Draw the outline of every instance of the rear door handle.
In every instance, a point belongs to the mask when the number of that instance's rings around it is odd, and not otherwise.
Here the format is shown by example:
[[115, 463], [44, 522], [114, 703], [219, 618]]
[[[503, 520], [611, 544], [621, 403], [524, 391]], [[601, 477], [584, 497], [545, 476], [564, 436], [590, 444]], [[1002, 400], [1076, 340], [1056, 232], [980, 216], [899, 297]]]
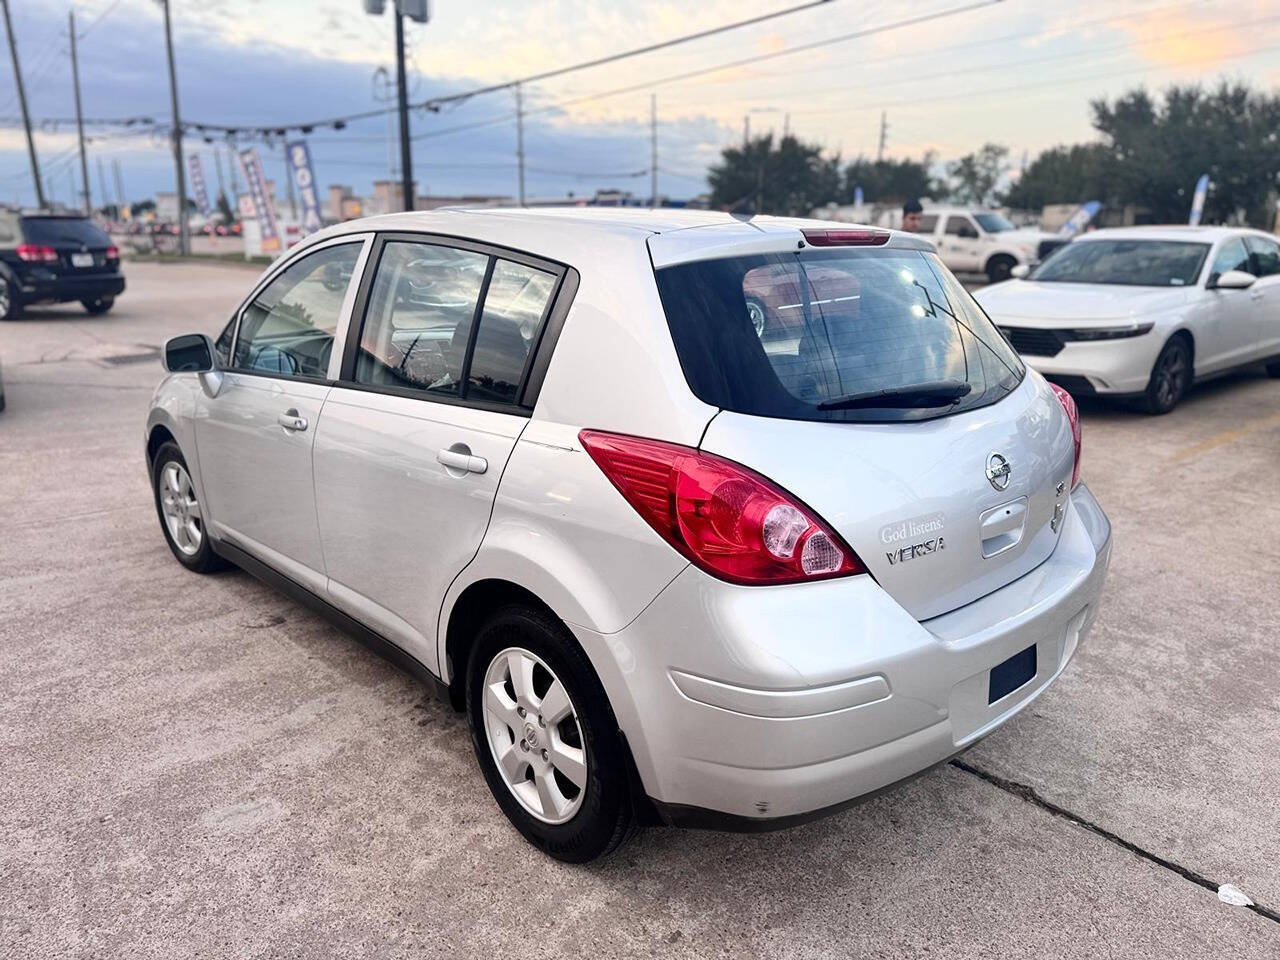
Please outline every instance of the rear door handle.
[[468, 446], [462, 443], [457, 443], [446, 449], [438, 450], [436, 458], [438, 462], [448, 468], [476, 474], [484, 474], [487, 470], [488, 464], [486, 459], [472, 455]]
[[305, 417], [300, 416], [296, 408], [291, 408], [278, 416], [277, 421], [280, 426], [289, 431], [305, 431], [308, 427], [308, 422]]

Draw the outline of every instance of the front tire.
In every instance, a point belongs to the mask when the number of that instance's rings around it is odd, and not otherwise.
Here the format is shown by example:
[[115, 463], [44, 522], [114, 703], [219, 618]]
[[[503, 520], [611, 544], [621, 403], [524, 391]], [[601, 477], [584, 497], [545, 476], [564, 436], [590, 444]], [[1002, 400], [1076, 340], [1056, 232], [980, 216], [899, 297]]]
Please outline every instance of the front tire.
[[1165, 344], [1153, 365], [1151, 376], [1141, 401], [1142, 408], [1150, 415], [1162, 415], [1171, 411], [1182, 399], [1191, 383], [1193, 372], [1190, 346], [1182, 336], [1174, 336]]
[[214, 552], [203, 517], [203, 509], [198, 499], [184, 458], [176, 443], [166, 442], [158, 450], [152, 465], [153, 490], [157, 511], [165, 538], [176, 559], [186, 568], [198, 573], [205, 574], [228, 568], [229, 564]]
[[467, 709], [474, 750], [494, 798], [512, 823], [528, 841], [557, 860], [582, 864], [615, 851], [632, 833], [635, 823], [629, 790], [624, 746], [604, 691], [587, 658], [563, 625], [545, 611], [513, 604], [497, 610], [481, 628], [470, 655], [467, 670]]
[[82, 300], [81, 303], [87, 313], [94, 316], [104, 314], [110, 310], [114, 304], [114, 297], [110, 296], [100, 297]]
[[987, 263], [986, 272], [990, 284], [1002, 282], [1010, 278], [1012, 269], [1017, 264], [1013, 258], [1003, 255], [997, 255]]

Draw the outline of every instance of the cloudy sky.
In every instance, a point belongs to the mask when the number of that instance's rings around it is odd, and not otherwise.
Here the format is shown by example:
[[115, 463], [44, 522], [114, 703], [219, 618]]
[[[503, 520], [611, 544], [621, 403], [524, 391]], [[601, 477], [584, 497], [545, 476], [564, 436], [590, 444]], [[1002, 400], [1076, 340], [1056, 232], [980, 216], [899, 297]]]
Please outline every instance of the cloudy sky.
[[[741, 140], [745, 117], [754, 131], [789, 129], [847, 158], [876, 152], [881, 110], [888, 115], [888, 155], [903, 157], [935, 149], [945, 160], [992, 141], [1008, 145], [1015, 161], [1053, 144], [1089, 139], [1088, 101], [1136, 87], [1236, 77], [1267, 88], [1280, 87], [1280, 4], [1275, 0], [1070, 0], [1066, 3], [1010, 0], [789, 54], [790, 49], [970, 5], [976, 0], [832, 0], [821, 7], [665, 50], [530, 85], [525, 92], [526, 189], [531, 196], [587, 195], [602, 186], [648, 192], [650, 94], [657, 94], [660, 192], [684, 198], [705, 190], [704, 172], [723, 146]], [[181, 108], [186, 123], [287, 124], [376, 108], [385, 92], [374, 79], [378, 67], [393, 67], [393, 20], [366, 15], [361, 0], [172, 0]], [[415, 101], [501, 82], [794, 5], [801, 0], [539, 0], [432, 0], [432, 22], [408, 25], [411, 96]], [[165, 121], [170, 115], [160, 7], [154, 0], [80, 0], [76, 5], [84, 111], [90, 119], [142, 115]], [[414, 163], [420, 193], [515, 193], [514, 97], [504, 90], [413, 117]], [[45, 179], [56, 199], [70, 200], [76, 165], [73, 127], [51, 121], [74, 116], [67, 46], [67, 0], [9, 0]], [[318, 129], [310, 136], [318, 180], [366, 191], [388, 171], [388, 121], [378, 115], [340, 130]], [[91, 190], [99, 194], [98, 160], [114, 198], [111, 160], [119, 160], [128, 200], [173, 188], [172, 161], [162, 138], [96, 126], [89, 146]], [[11, 70], [0, 62], [0, 203], [34, 201]], [[215, 147], [194, 136], [187, 145], [204, 156], [206, 178], [216, 190]], [[278, 144], [260, 146], [269, 177], [283, 175], [283, 154]], [[671, 77], [738, 61], [750, 61], [683, 80]]]

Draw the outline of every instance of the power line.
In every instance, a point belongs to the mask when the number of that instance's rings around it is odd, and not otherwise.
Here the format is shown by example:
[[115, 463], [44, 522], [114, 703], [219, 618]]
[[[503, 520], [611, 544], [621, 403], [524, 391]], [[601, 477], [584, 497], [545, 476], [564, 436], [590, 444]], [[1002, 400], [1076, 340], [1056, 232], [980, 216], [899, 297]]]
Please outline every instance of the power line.
[[[438, 112], [441, 106], [463, 102], [474, 97], [618, 61], [764, 22], [833, 3], [838, 0], [810, 0], [802, 4], [684, 35], [644, 46], [567, 66], [556, 68], [514, 80], [432, 98], [410, 105], [415, 109], [424, 109]], [[191, 123], [198, 129], [210, 129], [234, 132], [282, 133], [294, 129], [309, 132], [307, 128], [343, 124], [382, 115], [387, 109], [379, 109], [354, 113], [311, 122], [263, 125], [244, 125], [234, 126], [210, 123]], [[983, 6], [1003, 0], [986, 0], [973, 6]]]

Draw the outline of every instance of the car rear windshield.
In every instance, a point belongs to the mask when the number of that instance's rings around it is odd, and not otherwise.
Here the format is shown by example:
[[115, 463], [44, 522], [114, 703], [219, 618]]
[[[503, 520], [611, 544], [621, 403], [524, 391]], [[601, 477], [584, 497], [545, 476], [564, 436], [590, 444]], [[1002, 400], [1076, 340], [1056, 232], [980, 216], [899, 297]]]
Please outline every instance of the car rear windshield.
[[848, 248], [726, 258], [671, 266], [657, 271], [658, 288], [683, 371], [693, 392], [705, 402], [734, 412], [778, 418], [849, 422], [923, 420], [990, 404], [1011, 392], [1021, 381], [1025, 370], [1018, 357], [974, 301], [932, 253], [914, 250]]
[[93, 248], [106, 248], [110, 243], [108, 236], [101, 230], [86, 219], [62, 217], [25, 217], [22, 222], [23, 235], [27, 243], [55, 246], [63, 244], [71, 244]]
[[1208, 244], [1176, 241], [1122, 239], [1104, 240], [1076, 241], [1064, 247], [1031, 274], [1030, 279], [1043, 282], [1085, 283], [1161, 287], [1194, 285], [1209, 249]]

